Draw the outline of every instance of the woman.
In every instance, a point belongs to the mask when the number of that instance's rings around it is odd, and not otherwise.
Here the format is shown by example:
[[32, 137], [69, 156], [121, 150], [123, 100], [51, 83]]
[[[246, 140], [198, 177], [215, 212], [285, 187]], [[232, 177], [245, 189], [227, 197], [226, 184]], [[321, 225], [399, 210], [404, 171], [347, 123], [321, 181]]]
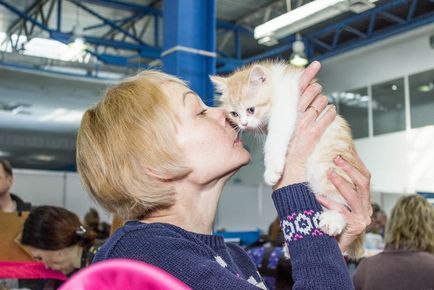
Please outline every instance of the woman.
[[21, 242], [30, 252], [34, 259], [42, 261], [48, 268], [59, 271], [68, 276], [72, 275], [75, 271], [90, 264], [96, 251], [94, 244], [95, 234], [85, 229], [77, 216], [73, 213], [63, 208], [51, 206], [41, 206], [33, 209], [26, 220], [23, 228]]
[[[264, 283], [247, 254], [240, 247], [225, 244], [222, 238], [211, 235], [219, 197], [227, 180], [241, 167], [249, 162], [250, 156], [229, 123], [223, 110], [205, 106], [199, 97], [177, 78], [158, 72], [146, 71], [109, 89], [102, 100], [84, 114], [77, 138], [77, 163], [79, 173], [85, 186], [94, 198], [109, 211], [131, 221], [116, 231], [100, 250], [94, 261], [116, 258], [136, 259], [160, 267], [195, 289], [250, 289], [265, 288]], [[273, 198], [281, 220], [291, 214], [302, 214], [307, 211], [310, 219], [316, 219], [321, 208], [305, 183], [304, 165], [321, 135], [337, 114], [333, 107], [327, 107], [327, 98], [321, 94], [321, 85], [310, 84], [321, 67], [316, 61], [305, 72], [301, 82], [303, 95], [300, 101], [298, 125], [288, 150], [286, 167], [281, 179], [274, 188]], [[352, 283], [335, 239], [325, 235], [317, 228], [309, 229], [305, 238], [297, 241], [293, 240], [288, 227], [283, 227], [293, 263], [294, 288], [327, 289], [341, 289], [352, 288]], [[362, 232], [370, 220], [369, 172], [358, 172], [342, 159], [337, 159], [336, 163], [350, 175], [356, 187], [334, 174], [329, 175], [332, 181], [347, 199], [352, 211], [340, 206], [340, 211], [348, 217], [349, 225], [340, 238], [339, 245], [344, 252], [358, 234]], [[325, 206], [337, 208], [337, 204], [327, 200], [322, 200]], [[319, 113], [326, 109], [322, 118], [317, 119]]]
[[362, 260], [355, 272], [354, 277], [354, 282], [356, 289], [434, 289], [434, 208], [427, 200], [418, 195], [413, 195], [402, 197], [395, 206], [386, 227], [385, 242], [385, 250], [378, 255]]

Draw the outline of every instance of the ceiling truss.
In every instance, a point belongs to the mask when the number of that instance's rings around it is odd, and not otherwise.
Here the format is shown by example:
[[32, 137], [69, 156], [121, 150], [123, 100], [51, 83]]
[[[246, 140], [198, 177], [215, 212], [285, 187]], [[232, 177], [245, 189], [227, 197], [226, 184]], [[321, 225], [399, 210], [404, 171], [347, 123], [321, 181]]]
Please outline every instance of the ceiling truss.
[[[12, 12], [19, 17], [9, 26], [7, 32], [14, 50], [19, 53], [22, 48], [17, 42], [13, 42], [12, 35], [25, 35], [29, 40], [43, 32], [47, 33], [50, 38], [69, 44], [75, 37], [73, 29], [64, 27], [63, 4], [68, 2], [85, 14], [95, 20], [94, 24], [83, 27], [83, 37], [89, 45], [87, 52], [105, 64], [125, 67], [140, 68], [146, 68], [150, 60], [161, 60], [162, 45], [161, 40], [161, 23], [162, 11], [155, 6], [147, 6], [125, 2], [118, 0], [42, 0], [36, 1], [22, 12], [6, 0], [0, 0], [0, 5]], [[329, 24], [314, 31], [302, 33], [308, 57], [312, 60], [316, 59], [321, 60], [417, 27], [434, 22], [434, 0], [392, 0], [384, 2], [376, 7], [360, 14], [348, 17], [336, 23]], [[242, 34], [253, 38], [252, 28], [243, 21], [232, 22], [217, 20], [217, 27], [218, 31], [227, 34], [223, 39], [224, 43], [218, 44], [217, 72], [222, 73], [230, 72], [239, 66], [250, 62], [272, 57], [283, 57], [291, 52], [292, 44], [295, 39], [293, 35], [281, 40], [279, 45], [272, 47], [264, 53], [244, 58], [241, 38]], [[98, 6], [126, 11], [128, 15], [122, 18], [114, 20], [109, 17], [98, 12]], [[223, 52], [223, 48], [228, 41], [233, 41], [234, 53]], [[264, 14], [275, 5], [274, 2], [262, 9]], [[92, 32], [103, 28], [107, 30], [98, 36]], [[145, 40], [144, 34], [153, 35]]]

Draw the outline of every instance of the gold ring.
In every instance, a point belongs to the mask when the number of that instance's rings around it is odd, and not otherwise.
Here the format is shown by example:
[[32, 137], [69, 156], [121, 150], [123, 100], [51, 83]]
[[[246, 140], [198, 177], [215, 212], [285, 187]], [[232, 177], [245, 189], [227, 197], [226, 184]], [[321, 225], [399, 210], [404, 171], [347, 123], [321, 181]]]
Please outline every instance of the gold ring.
[[307, 109], [311, 108], [315, 110], [317, 116], [316, 117], [318, 118], [320, 113], [318, 109], [311, 105], [309, 105]]

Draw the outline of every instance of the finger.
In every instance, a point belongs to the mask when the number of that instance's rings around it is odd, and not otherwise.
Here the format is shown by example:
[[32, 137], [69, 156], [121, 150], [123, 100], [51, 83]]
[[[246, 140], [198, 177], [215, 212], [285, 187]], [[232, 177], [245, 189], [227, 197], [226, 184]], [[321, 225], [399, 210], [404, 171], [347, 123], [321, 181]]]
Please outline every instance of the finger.
[[330, 210], [335, 210], [345, 215], [350, 213], [349, 209], [344, 205], [339, 203], [324, 196], [318, 195], [316, 197], [318, 201], [319, 201], [321, 205]]
[[338, 156], [333, 160], [336, 165], [340, 168], [348, 175], [353, 183], [357, 188], [361, 190], [360, 193], [364, 194], [369, 193], [369, 179], [350, 164], [343, 158], [340, 156]]
[[321, 65], [318, 61], [314, 61], [306, 68], [302, 75], [300, 79], [300, 90], [301, 94], [303, 94], [305, 90], [313, 79], [315, 79], [315, 78], [319, 71], [321, 67]]
[[314, 126], [314, 130], [320, 134], [322, 135], [328, 127], [334, 120], [336, 116], [336, 107], [333, 105], [328, 105], [326, 108], [324, 113], [317, 120], [317, 121]]
[[333, 184], [345, 200], [349, 207], [350, 207], [352, 211], [357, 212], [363, 211], [363, 209], [360, 210], [361, 205], [359, 201], [359, 197], [357, 193], [351, 184], [338, 174], [332, 169], [327, 174], [329, 179]]
[[317, 119], [321, 114], [326, 107], [328, 103], [328, 100], [326, 96], [322, 95], [316, 97], [312, 103], [308, 106], [306, 110], [306, 114], [305, 118], [307, 123], [311, 123]]
[[360, 173], [367, 177], [369, 180], [371, 176], [371, 175], [369, 170], [368, 170], [366, 166], [358, 154], [354, 146], [351, 146], [350, 150], [357, 161], [360, 165], [359, 167]]
[[309, 85], [301, 96], [299, 102], [298, 109], [300, 112], [304, 112], [307, 108], [309, 104], [311, 104], [316, 97], [321, 94], [322, 90], [322, 86], [318, 83], [314, 83]]

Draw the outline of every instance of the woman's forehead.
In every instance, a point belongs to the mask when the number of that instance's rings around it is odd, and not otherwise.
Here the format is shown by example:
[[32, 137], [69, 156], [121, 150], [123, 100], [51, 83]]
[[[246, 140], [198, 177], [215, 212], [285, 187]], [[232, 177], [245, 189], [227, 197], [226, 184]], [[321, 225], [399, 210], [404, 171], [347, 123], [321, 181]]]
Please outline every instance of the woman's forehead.
[[196, 93], [189, 88], [183, 85], [173, 82], [169, 83], [163, 87], [163, 89], [169, 100], [175, 107], [176, 108], [179, 106], [185, 106], [185, 104], [189, 101], [196, 100], [200, 100]]

